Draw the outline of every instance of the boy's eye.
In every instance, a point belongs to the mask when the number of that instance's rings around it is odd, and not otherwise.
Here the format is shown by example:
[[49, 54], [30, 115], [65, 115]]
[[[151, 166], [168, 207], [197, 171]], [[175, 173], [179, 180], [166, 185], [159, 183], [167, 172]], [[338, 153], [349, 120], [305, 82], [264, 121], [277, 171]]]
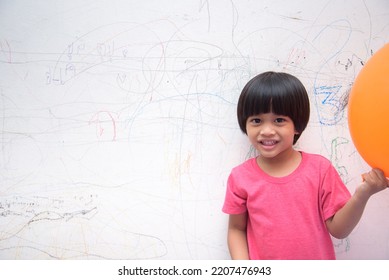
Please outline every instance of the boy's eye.
[[275, 122], [278, 123], [280, 123], [285, 122], [285, 119], [283, 118], [276, 118]]
[[252, 123], [257, 124], [261, 123], [261, 119], [257, 118], [252, 118], [251, 121]]

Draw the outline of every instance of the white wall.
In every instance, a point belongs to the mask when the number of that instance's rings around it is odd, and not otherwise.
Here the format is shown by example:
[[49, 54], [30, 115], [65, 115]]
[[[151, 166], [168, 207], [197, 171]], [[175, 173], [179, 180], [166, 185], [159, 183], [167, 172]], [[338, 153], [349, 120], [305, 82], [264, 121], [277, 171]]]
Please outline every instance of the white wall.
[[[252, 155], [247, 139], [239, 130], [236, 119], [236, 102], [242, 88], [249, 78], [265, 70], [285, 71], [295, 75], [303, 81], [309, 92], [312, 104], [311, 120], [297, 147], [310, 152], [319, 153], [331, 159], [352, 192], [361, 180], [360, 174], [368, 168], [356, 151], [349, 136], [346, 110], [342, 110], [342, 99], [350, 88], [363, 63], [389, 40], [389, 4], [386, 0], [254, 1], [177, 1], [118, 1], [110, 0], [42, 1], [0, 1], [0, 259], [229, 259], [225, 236], [227, 217], [221, 211], [227, 177], [231, 168]], [[389, 259], [389, 195], [387, 191], [372, 199], [361, 222], [348, 239], [335, 242], [338, 259]]]

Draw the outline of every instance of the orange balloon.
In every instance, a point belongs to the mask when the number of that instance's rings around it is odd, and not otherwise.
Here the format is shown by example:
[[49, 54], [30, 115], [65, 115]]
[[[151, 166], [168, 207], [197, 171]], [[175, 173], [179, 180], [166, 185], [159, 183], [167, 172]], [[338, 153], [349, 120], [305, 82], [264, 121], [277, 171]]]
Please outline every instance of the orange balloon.
[[389, 44], [387, 44], [375, 53], [366, 63], [359, 73], [351, 90], [348, 103], [348, 120], [351, 137], [357, 150], [364, 160], [373, 168], [380, 168], [384, 172], [386, 177], [389, 177]]

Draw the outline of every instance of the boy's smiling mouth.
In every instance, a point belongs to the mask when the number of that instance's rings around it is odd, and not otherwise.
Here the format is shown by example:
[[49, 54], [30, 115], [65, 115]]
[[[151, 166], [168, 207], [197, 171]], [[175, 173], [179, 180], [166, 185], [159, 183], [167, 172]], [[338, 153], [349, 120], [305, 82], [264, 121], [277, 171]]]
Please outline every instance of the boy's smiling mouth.
[[273, 146], [277, 144], [279, 142], [275, 140], [262, 140], [258, 142], [260, 143], [260, 144], [264, 146]]

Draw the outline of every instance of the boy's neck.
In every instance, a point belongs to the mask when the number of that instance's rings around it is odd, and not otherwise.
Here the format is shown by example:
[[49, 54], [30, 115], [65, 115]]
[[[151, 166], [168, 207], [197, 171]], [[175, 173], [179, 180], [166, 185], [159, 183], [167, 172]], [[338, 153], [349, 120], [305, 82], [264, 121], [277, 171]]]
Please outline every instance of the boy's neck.
[[277, 156], [273, 158], [267, 158], [260, 156], [257, 157], [257, 163], [260, 168], [266, 173], [271, 176], [276, 177], [284, 177], [289, 175], [295, 171], [301, 163], [302, 157], [301, 152], [297, 151], [292, 148], [292, 149], [285, 151]]

